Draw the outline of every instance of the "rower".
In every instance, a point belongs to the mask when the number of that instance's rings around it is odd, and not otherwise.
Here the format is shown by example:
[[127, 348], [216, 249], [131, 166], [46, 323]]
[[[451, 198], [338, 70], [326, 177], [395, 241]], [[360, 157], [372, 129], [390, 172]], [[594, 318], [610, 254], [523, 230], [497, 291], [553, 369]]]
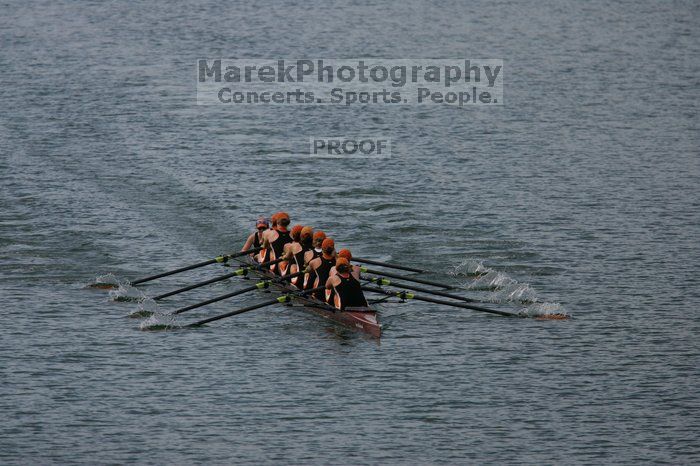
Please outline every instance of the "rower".
[[[285, 246], [285, 259], [290, 262], [289, 271], [290, 274], [294, 274], [305, 269], [306, 265], [304, 261], [305, 253], [313, 248], [312, 244], [313, 228], [309, 226], [301, 228], [298, 241], [289, 244]], [[304, 281], [303, 275], [291, 278], [290, 282], [299, 288], [302, 288]], [[294, 227], [292, 230], [292, 237], [294, 240]]]
[[269, 224], [268, 220], [264, 217], [259, 217], [256, 223], [256, 231], [250, 234], [241, 250], [242, 251], [248, 250], [252, 248], [257, 248], [262, 245], [262, 241], [263, 233], [269, 228]]
[[[334, 240], [330, 238], [325, 238], [322, 243], [322, 252], [321, 256], [316, 258], [309, 262], [307, 270], [315, 276], [313, 284], [310, 288], [315, 288], [323, 286], [328, 280], [331, 267], [335, 264], [335, 257]], [[319, 300], [325, 301], [327, 298], [326, 294], [330, 295], [330, 289], [325, 292], [319, 291], [313, 294]]]
[[313, 233], [312, 244], [312, 248], [305, 253], [304, 260], [306, 264], [310, 263], [313, 259], [320, 257], [322, 253], [322, 243], [326, 238], [326, 234], [320, 230]]
[[[352, 258], [351, 252], [347, 249], [341, 249], [337, 254], [338, 258], [343, 258], [347, 259], [350, 264], [350, 272], [356, 280], [360, 281], [360, 273], [361, 271], [359, 266], [352, 265], [350, 262]], [[327, 299], [328, 304], [334, 304], [335, 298], [335, 290], [331, 288], [330, 293], [326, 292]], [[329, 272], [329, 279], [333, 277], [338, 273], [334, 265]]]
[[285, 260], [279, 264], [278, 270], [281, 275], [285, 275], [289, 269], [290, 263], [293, 257], [292, 249], [296, 247], [301, 247], [300, 242], [300, 237], [303, 226], [298, 224], [291, 228], [290, 232], [291, 242], [284, 245], [282, 255], [281, 255]]
[[264, 246], [265, 242], [265, 238], [274, 230], [276, 230], [277, 224], [277, 217], [278, 213], [273, 213], [270, 218], [271, 225], [269, 229], [264, 231], [261, 236], [261, 245], [262, 249], [257, 253], [256, 258], [257, 262], [262, 263], [267, 262], [270, 254], [270, 250]]
[[362, 290], [361, 283], [352, 275], [350, 262], [344, 257], [338, 257], [335, 264], [336, 274], [328, 279], [326, 283], [327, 292], [333, 289], [333, 305], [341, 311], [350, 308], [367, 308], [368, 304]]
[[[284, 245], [292, 241], [290, 233], [287, 229], [290, 223], [290, 219], [288, 214], [284, 212], [279, 212], [273, 216], [273, 221], [276, 225], [275, 229], [268, 230], [263, 233], [263, 246], [265, 254], [262, 258], [261, 262], [273, 261], [282, 256]], [[272, 272], [277, 273], [278, 269], [277, 264], [274, 264], [269, 267]]]

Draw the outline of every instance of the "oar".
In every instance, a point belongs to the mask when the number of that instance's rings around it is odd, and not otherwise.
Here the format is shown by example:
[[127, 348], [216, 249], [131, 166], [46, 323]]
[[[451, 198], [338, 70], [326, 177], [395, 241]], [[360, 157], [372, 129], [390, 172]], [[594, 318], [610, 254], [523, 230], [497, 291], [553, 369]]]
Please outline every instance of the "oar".
[[449, 298], [466, 302], [482, 302], [480, 301], [444, 292], [437, 290], [433, 290], [412, 285], [400, 283], [396, 283], [384, 278], [378, 277], [370, 277], [365, 279], [369, 281], [369, 282], [374, 283], [380, 286], [391, 286], [435, 295]]
[[195, 264], [151, 276], [135, 280], [131, 282], [131, 285], [135, 285], [143, 283], [167, 276], [191, 270], [215, 263], [225, 263], [230, 259], [261, 251], [261, 246], [236, 253], [219, 256], [215, 258]]
[[291, 301], [294, 296], [302, 296], [313, 293], [317, 291], [324, 290], [326, 286], [322, 286], [296, 293], [288, 293], [277, 298], [240, 309], [216, 316], [201, 320], [197, 322], [188, 325], [185, 327], [195, 327], [203, 325], [207, 323], [233, 316], [257, 309], [279, 303], [286, 303]]
[[428, 273], [428, 271], [426, 270], [400, 265], [387, 263], [369, 259], [363, 258], [353, 257], [352, 260], [358, 262], [390, 268], [412, 272], [423, 273]]
[[426, 302], [461, 308], [510, 317], [521, 317], [519, 314], [487, 308], [461, 303], [457, 303], [413, 294], [405, 291], [401, 292], [392, 291], [383, 289], [384, 288], [362, 286], [362, 289], [367, 291], [374, 292], [388, 296], [394, 296], [404, 300], [409, 299], [414, 299]]
[[278, 259], [273, 261], [269, 261], [265, 263], [255, 265], [242, 268], [230, 273], [188, 286], [156, 296], [152, 299], [159, 300], [181, 293], [204, 286], [237, 276], [246, 276], [249, 270], [255, 269], [275, 264], [284, 260], [285, 259]]
[[218, 296], [214, 298], [181, 308], [171, 313], [172, 315], [178, 314], [226, 299], [259, 289], [267, 289], [271, 283], [290, 280], [293, 277], [301, 275], [303, 272], [289, 275], [271, 280], [267, 280], [261, 281], [251, 286], [233, 292]]
[[423, 279], [400, 275], [382, 271], [378, 271], [369, 269], [363, 266], [360, 267], [361, 272], [377, 275], [400, 279], [412, 282], [428, 285], [449, 289], [455, 288], [452, 286], [448, 285]]

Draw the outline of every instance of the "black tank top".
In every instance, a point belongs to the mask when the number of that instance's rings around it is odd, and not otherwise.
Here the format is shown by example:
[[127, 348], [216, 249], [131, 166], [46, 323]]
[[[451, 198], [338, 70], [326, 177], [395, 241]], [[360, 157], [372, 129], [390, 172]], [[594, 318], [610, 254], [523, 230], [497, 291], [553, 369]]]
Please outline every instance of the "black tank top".
[[271, 246], [275, 253], [275, 258], [280, 258], [283, 252], [284, 246], [292, 241], [289, 231], [282, 232], [277, 230], [278, 238], [270, 243]]
[[[316, 275], [319, 279], [318, 286], [325, 286], [326, 283], [329, 277], [330, 269], [334, 266], [335, 262], [335, 258], [327, 259], [321, 256], [321, 263], [316, 269]], [[325, 301], [325, 290], [321, 290], [315, 293], [316, 298]]]
[[[312, 270], [306, 276], [306, 285], [303, 289], [310, 289], [314, 287], [315, 280], [316, 276], [316, 272]], [[312, 246], [308, 249], [312, 251], [312, 257], [306, 264], [310, 263], [313, 260], [321, 256], [323, 252], [316, 251]]]
[[367, 307], [368, 305], [361, 288], [361, 284], [350, 273], [349, 277], [345, 278], [340, 275], [337, 275], [341, 282], [335, 287], [335, 291], [339, 296], [341, 304], [341, 311], [348, 307]]
[[257, 230], [254, 234], [254, 236], [253, 247], [256, 248], [260, 247], [262, 244], [259, 237], [259, 233]]
[[304, 260], [305, 253], [309, 250], [309, 249], [305, 247], [302, 243], [302, 248], [299, 252], [294, 255], [294, 259], [295, 263], [297, 266], [299, 271], [303, 270], [305, 265]]

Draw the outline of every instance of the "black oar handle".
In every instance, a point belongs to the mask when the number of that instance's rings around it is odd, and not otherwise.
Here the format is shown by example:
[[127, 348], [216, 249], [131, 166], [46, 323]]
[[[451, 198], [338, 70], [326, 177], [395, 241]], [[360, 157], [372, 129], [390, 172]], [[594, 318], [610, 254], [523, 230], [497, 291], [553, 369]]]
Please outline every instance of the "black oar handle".
[[352, 260], [358, 262], [370, 264], [375, 265], [407, 271], [421, 273], [428, 273], [430, 272], [425, 270], [401, 265], [387, 263], [369, 259], [356, 257], [353, 257]]
[[221, 263], [228, 261], [230, 259], [254, 253], [261, 250], [261, 246], [256, 248], [252, 248], [245, 251], [241, 251], [237, 253], [219, 256], [215, 258], [195, 264], [170, 271], [135, 280], [130, 283], [132, 286], [164, 277], [198, 268], [218, 262]]

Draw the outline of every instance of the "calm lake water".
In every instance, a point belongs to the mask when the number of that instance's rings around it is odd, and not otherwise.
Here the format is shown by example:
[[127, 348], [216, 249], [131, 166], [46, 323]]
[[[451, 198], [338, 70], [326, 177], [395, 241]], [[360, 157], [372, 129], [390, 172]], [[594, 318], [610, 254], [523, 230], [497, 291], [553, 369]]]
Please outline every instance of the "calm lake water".
[[[700, 51], [698, 2], [443, 2], [330, 2], [314, 8], [303, 2], [269, 2], [264, 4], [160, 2], [101, 3], [58, 0], [4, 3], [0, 28], [0, 287], [3, 305], [0, 345], [0, 464], [269, 464], [700, 463], [698, 378], [700, 190], [699, 133]], [[459, 285], [461, 294], [486, 301], [498, 309], [569, 313], [570, 321], [510, 319], [418, 302], [382, 304], [379, 312], [386, 329], [380, 343], [291, 308], [272, 306], [196, 329], [159, 332], [141, 331], [135, 302], [113, 301], [107, 292], [84, 287], [109, 272], [123, 281], [196, 262], [240, 248], [256, 217], [284, 209], [297, 221], [322, 228], [355, 254], [431, 269], [429, 278]], [[505, 105], [497, 107], [399, 106], [196, 106], [195, 62], [198, 58], [503, 58]], [[389, 160], [312, 160], [303, 149], [311, 136], [387, 134], [394, 143]], [[161, 313], [251, 284], [232, 280], [175, 297], [159, 304]], [[154, 282], [140, 289], [150, 296], [231, 270], [212, 266]], [[242, 295], [183, 315], [180, 324], [259, 302], [270, 295]], [[465, 275], [479, 266], [489, 273], [477, 280]]]

